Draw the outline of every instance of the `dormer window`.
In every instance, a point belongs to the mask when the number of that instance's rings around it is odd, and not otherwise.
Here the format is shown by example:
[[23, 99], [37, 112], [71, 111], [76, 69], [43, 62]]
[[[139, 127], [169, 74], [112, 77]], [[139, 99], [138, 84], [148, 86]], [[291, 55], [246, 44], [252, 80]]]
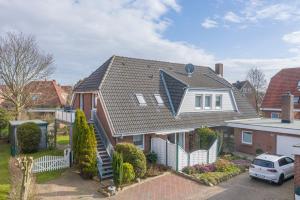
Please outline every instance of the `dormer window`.
[[201, 109], [202, 107], [202, 95], [196, 95], [195, 98], [195, 108], [197, 109]]
[[161, 94], [154, 94], [154, 96], [158, 104], [159, 105], [163, 105], [164, 103], [160, 95]]
[[212, 95], [205, 95], [205, 107], [203, 108], [207, 109], [211, 109], [212, 107]]
[[216, 95], [215, 104], [215, 108], [218, 109], [222, 109], [222, 95]]
[[143, 95], [141, 94], [136, 94], [136, 97], [138, 101], [141, 106], [146, 106], [147, 105]]

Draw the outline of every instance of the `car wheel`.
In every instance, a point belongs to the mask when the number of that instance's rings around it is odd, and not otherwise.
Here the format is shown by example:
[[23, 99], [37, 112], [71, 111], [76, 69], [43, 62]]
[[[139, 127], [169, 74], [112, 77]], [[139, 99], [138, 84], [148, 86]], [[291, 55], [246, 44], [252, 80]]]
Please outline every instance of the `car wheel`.
[[285, 175], [281, 174], [278, 181], [278, 185], [282, 185], [284, 181], [284, 176]]

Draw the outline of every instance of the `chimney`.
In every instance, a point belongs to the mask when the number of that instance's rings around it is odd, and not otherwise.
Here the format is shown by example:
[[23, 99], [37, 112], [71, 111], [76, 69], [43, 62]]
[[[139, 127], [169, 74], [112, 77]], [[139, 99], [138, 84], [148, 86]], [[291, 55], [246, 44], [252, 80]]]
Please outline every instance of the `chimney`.
[[216, 63], [215, 66], [215, 73], [220, 76], [223, 77], [223, 64], [221, 63]]
[[281, 115], [281, 122], [284, 123], [292, 123], [294, 120], [294, 106], [293, 99], [294, 97], [289, 91], [282, 96], [281, 110], [282, 108]]

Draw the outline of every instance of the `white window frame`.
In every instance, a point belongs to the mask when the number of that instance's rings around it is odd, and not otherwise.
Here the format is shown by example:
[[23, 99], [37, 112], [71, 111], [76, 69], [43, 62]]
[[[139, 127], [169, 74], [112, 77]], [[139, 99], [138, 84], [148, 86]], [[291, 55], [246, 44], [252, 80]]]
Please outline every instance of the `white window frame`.
[[92, 109], [96, 108], [97, 106], [97, 94], [92, 94]]
[[79, 106], [82, 111], [84, 108], [84, 100], [83, 93], [79, 93], [79, 103], [80, 105]]
[[[145, 139], [144, 135], [133, 135], [132, 138], [133, 144], [142, 150], [144, 150]], [[135, 139], [133, 139], [137, 136], [140, 136], [138, 137], [142, 136], [142, 145], [135, 145], [134, 143]]]
[[135, 95], [140, 106], [146, 106], [147, 104], [145, 99], [143, 95], [144, 94], [139, 93], [137, 94], [135, 94]]
[[[195, 108], [198, 109], [202, 109], [203, 107], [203, 95], [201, 94], [196, 94], [195, 97]], [[200, 107], [196, 106], [196, 98], [199, 97], [200, 97]]]
[[[216, 96], [215, 94], [215, 109], [220, 110], [222, 109], [223, 98], [222, 94], [217, 94]], [[220, 106], [218, 106], [216, 105], [217, 103], [217, 97], [220, 97]]]
[[[241, 140], [242, 144], [252, 145], [253, 143], [253, 132], [251, 131], [242, 131], [242, 136]], [[244, 141], [244, 133], [249, 134], [251, 134], [251, 142], [248, 142]]]
[[[209, 110], [213, 109], [212, 108], [212, 103], [213, 95], [209, 94], [205, 94], [207, 95], [204, 95], [204, 109]], [[210, 96], [210, 107], [206, 107], [206, 97], [209, 96]]]
[[156, 100], [157, 104], [161, 106], [162, 105], [164, 105], [164, 102], [161, 96], [159, 95], [161, 94], [154, 94], [154, 96]]
[[[271, 119], [280, 119], [280, 113], [276, 112], [271, 112]], [[277, 115], [277, 117], [273, 117], [273, 115]]]

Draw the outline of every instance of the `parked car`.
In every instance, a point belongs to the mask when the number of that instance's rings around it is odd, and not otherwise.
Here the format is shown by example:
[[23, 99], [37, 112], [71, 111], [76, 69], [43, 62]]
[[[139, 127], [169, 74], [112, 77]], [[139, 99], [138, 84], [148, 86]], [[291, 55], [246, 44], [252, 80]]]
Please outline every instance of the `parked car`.
[[265, 154], [261, 154], [255, 158], [250, 166], [249, 171], [249, 176], [253, 178], [257, 178], [262, 179], [280, 184], [282, 184], [284, 180], [294, 175], [294, 161], [292, 158], [285, 156], [277, 155]]

